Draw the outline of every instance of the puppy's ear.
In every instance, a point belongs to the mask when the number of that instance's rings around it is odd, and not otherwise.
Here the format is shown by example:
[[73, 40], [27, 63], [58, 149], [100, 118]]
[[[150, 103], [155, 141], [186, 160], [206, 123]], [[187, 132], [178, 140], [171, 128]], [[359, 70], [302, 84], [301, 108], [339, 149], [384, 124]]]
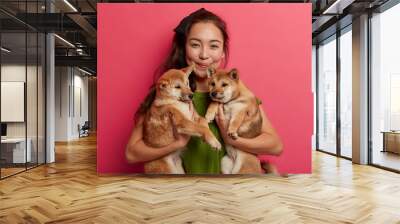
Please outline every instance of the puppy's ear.
[[239, 80], [239, 75], [237, 69], [233, 68], [235, 69], [232, 69], [229, 73], [229, 77], [236, 81]]
[[195, 64], [193, 63], [187, 67], [182, 69], [182, 70], [186, 75], [187, 77], [191, 74], [195, 67]]
[[215, 74], [216, 72], [217, 71], [213, 68], [211, 67], [207, 69], [207, 77], [209, 78]]
[[158, 82], [158, 86], [160, 90], [165, 89], [167, 88], [168, 82], [164, 80]]

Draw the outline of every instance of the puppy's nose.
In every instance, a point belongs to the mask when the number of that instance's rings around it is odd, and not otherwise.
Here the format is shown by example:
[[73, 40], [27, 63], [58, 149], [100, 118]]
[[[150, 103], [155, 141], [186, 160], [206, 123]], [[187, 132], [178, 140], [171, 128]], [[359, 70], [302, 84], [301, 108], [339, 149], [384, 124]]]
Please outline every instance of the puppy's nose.
[[193, 94], [189, 94], [188, 96], [191, 100], [193, 98]]
[[217, 93], [216, 92], [212, 92], [211, 95], [212, 97], [216, 97], [217, 95]]

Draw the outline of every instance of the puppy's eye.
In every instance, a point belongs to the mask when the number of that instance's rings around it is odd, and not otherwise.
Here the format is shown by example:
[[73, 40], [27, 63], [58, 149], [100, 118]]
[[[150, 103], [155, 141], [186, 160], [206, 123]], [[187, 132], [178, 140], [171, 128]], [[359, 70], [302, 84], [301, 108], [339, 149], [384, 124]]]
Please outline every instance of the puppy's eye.
[[223, 87], [225, 87], [229, 85], [227, 83], [223, 83], [222, 86]]
[[212, 86], [214, 87], [215, 86], [215, 82], [212, 82], [211, 85]]
[[180, 89], [181, 87], [182, 86], [179, 85], [175, 86], [175, 88]]

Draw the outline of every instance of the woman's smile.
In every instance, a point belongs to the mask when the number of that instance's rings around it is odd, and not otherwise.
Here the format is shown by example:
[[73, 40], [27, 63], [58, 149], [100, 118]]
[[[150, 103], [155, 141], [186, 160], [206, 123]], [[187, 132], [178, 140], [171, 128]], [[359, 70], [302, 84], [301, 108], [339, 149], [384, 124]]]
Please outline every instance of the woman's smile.
[[196, 67], [200, 70], [205, 70], [210, 66], [208, 65], [200, 64], [196, 63]]

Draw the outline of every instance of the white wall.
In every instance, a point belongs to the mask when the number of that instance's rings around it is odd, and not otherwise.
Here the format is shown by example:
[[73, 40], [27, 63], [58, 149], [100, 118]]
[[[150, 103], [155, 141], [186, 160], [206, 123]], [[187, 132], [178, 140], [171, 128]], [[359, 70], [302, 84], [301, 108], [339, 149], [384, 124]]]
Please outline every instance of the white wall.
[[[29, 123], [28, 126], [28, 138], [30, 133], [35, 133], [36, 137], [36, 124], [37, 117], [36, 113], [31, 112], [36, 110], [37, 104], [36, 93], [36, 66], [29, 66], [25, 67], [25, 65], [12, 64], [6, 65], [1, 65], [1, 81], [8, 81], [15, 82], [13, 81], [24, 82], [26, 83], [25, 77], [27, 74], [28, 82], [30, 87], [34, 86], [35, 88], [27, 88], [27, 113], [27, 119]], [[7, 122], [7, 135], [10, 137], [25, 137], [25, 122]], [[3, 111], [8, 108], [2, 108]], [[26, 73], [25, 69], [27, 69], [27, 73]], [[33, 121], [35, 124], [31, 124]], [[32, 130], [30, 129], [32, 126]], [[41, 70], [38, 71], [41, 72]]]
[[69, 110], [68, 112], [69, 104], [68, 102], [69, 98], [68, 94], [69, 92], [69, 82], [70, 84], [69, 69], [66, 67], [56, 67], [55, 70], [55, 141], [68, 141], [68, 124]]
[[[18, 81], [25, 82], [25, 80], [26, 70], [25, 65], [12, 64], [8, 64], [10, 65], [2, 65], [1, 68], [1, 81]], [[10, 122], [12, 123], [7, 123], [7, 136], [10, 137], [25, 137], [25, 123], [23, 122]], [[28, 71], [32, 69], [33, 68], [28, 66]], [[1, 110], [5, 110], [7, 108], [1, 108]], [[32, 74], [29, 71], [28, 74]]]
[[[22, 109], [25, 114], [26, 111], [27, 119], [23, 122], [7, 122], [7, 137], [12, 138], [24, 138], [26, 136], [30, 139], [31, 145], [32, 156], [34, 163], [38, 157], [39, 159], [38, 163], [44, 163], [44, 159], [45, 141], [44, 136], [45, 132], [44, 127], [45, 123], [44, 112], [44, 93], [45, 91], [42, 68], [41, 66], [36, 67], [31, 65], [25, 66], [25, 64], [2, 64], [1, 69], [2, 83], [3, 81], [16, 82], [14, 81], [23, 82], [26, 84], [26, 105]], [[1, 110], [6, 110], [10, 108], [1, 108]], [[2, 98], [7, 96], [2, 95]], [[40, 155], [37, 157], [37, 153]]]
[[83, 125], [88, 119], [88, 78], [76, 68], [68, 67], [56, 67], [55, 100], [55, 121], [56, 125], [55, 138], [56, 141], [67, 141], [79, 138], [78, 128], [78, 124]]
[[76, 74], [77, 70], [74, 70], [75, 75], [74, 76], [74, 84], [73, 82], [74, 88], [74, 107], [73, 109], [74, 113], [72, 113], [73, 117], [72, 122], [72, 134], [74, 137], [78, 137], [79, 133], [77, 128], [78, 124], [83, 125], [85, 121], [88, 121], [88, 77], [86, 76], [84, 77], [80, 75], [83, 74], [79, 72], [78, 75]]

